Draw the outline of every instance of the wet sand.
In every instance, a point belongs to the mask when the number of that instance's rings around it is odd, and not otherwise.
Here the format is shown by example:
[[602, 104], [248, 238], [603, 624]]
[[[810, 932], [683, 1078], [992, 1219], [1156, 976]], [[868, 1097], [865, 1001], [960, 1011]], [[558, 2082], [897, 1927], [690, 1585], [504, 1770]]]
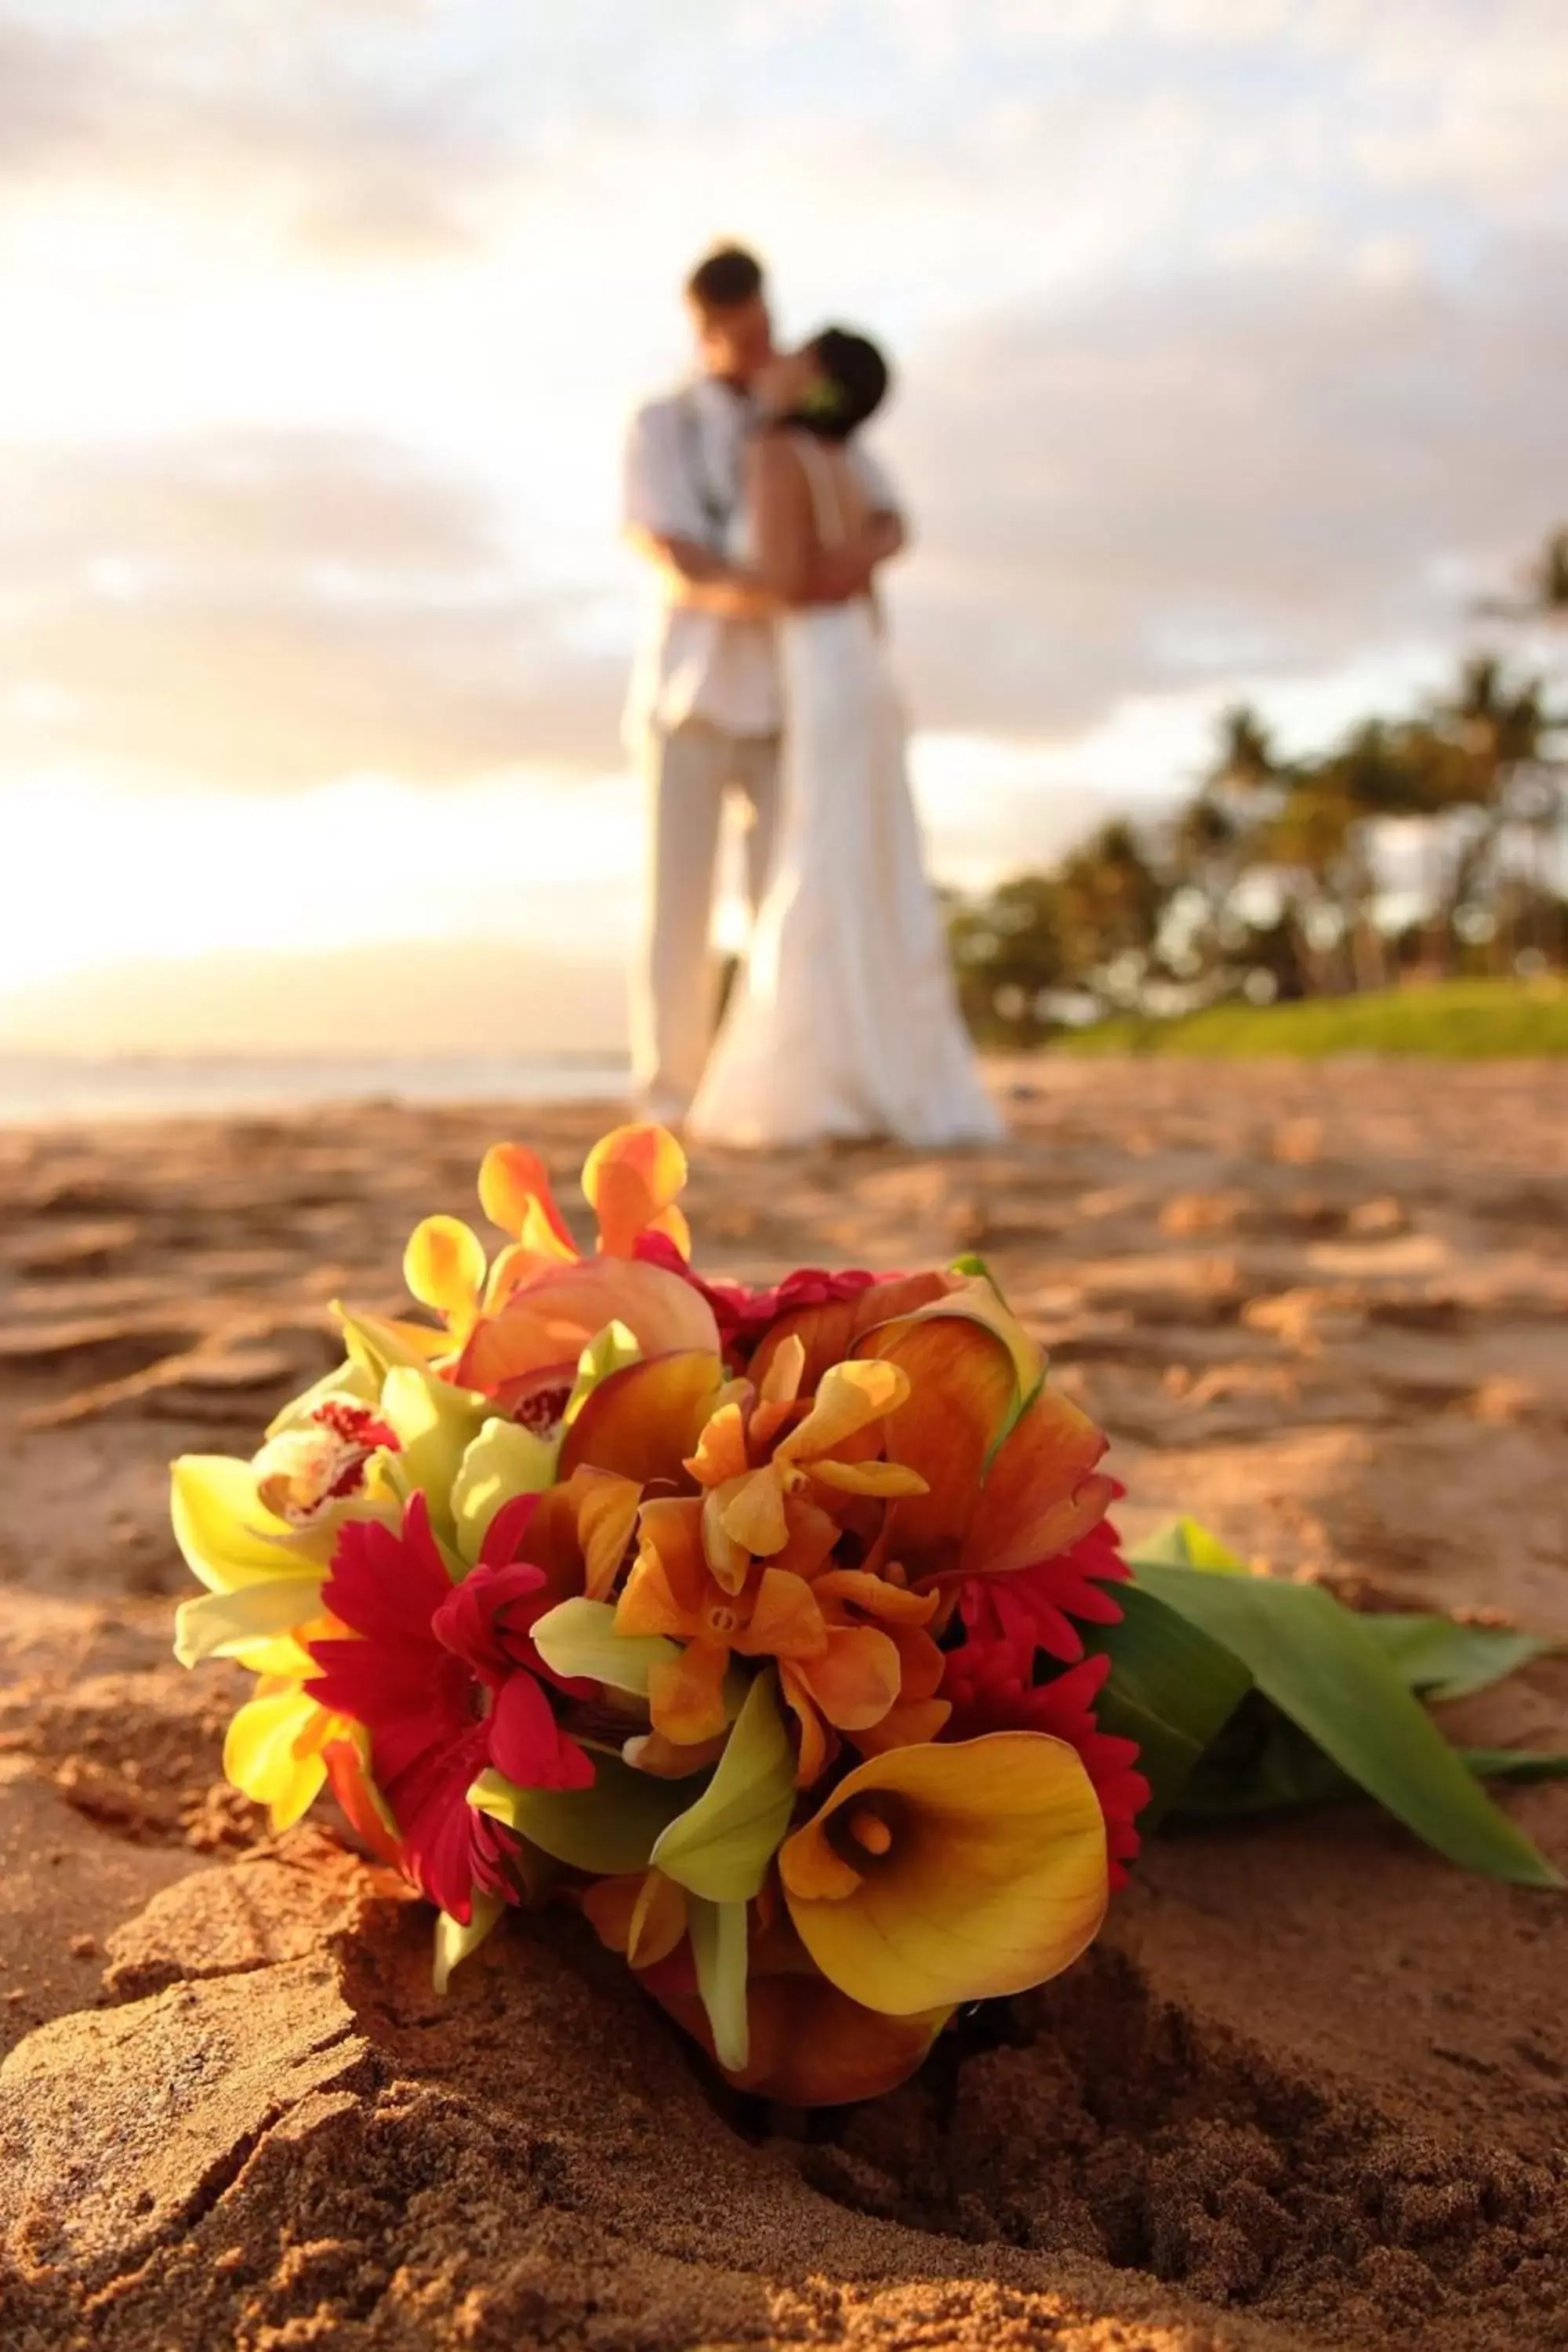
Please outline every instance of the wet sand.
[[[0, 2084], [0, 2336], [28, 2347], [552, 2346], [617, 2352], [747, 2345], [1012, 2347], [1567, 2344], [1568, 1901], [1465, 1881], [1363, 1812], [1166, 1839], [1146, 1857], [1096, 1954], [1061, 1983], [989, 2011], [891, 2100], [807, 2123], [730, 2099], [571, 1921], [510, 1927], [437, 2004], [427, 1990], [427, 1916], [309, 1827], [277, 1847], [218, 1769], [236, 1674], [174, 1667], [166, 1646], [184, 1574], [165, 1528], [165, 1463], [183, 1449], [250, 1451], [269, 1412], [335, 1359], [327, 1301], [394, 1307], [403, 1238], [427, 1209], [469, 1213], [481, 1148], [512, 1133], [546, 1151], [563, 1199], [601, 1119], [593, 1111], [364, 1108], [279, 1118], [0, 1135], [0, 2043], [16, 2046]], [[1568, 1642], [1568, 1123], [1561, 1066], [1043, 1065], [1001, 1071], [1017, 1130], [1008, 1148], [941, 1162], [886, 1150], [706, 1161], [689, 1199], [705, 1266], [762, 1277], [812, 1262], [911, 1265], [979, 1249], [1053, 1353], [1057, 1375], [1111, 1431], [1130, 1534], [1184, 1507], [1274, 1573], [1321, 1577], [1354, 1600], [1494, 1613]], [[1568, 1665], [1548, 1659], [1464, 1715], [1476, 1739], [1568, 1745]], [[1549, 1853], [1568, 1866], [1568, 1788], [1508, 1799]]]

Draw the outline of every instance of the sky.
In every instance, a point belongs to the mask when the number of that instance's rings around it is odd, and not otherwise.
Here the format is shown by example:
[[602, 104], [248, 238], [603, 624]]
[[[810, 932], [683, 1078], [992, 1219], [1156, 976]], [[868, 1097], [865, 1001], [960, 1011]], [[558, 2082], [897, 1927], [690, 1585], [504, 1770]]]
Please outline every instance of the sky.
[[716, 235], [742, 236], [766, 255], [787, 333], [835, 318], [867, 325], [895, 355], [898, 395], [878, 437], [915, 527], [891, 596], [934, 872], [966, 888], [1052, 856], [1106, 813], [1165, 806], [1199, 769], [1218, 709], [1247, 693], [1300, 743], [1436, 684], [1474, 629], [1468, 614], [1568, 511], [1568, 24], [1559, 0], [669, 0], [521, 9], [510, 0], [0, 0], [0, 1045], [389, 1051], [613, 1046], [641, 894], [641, 803], [616, 733], [638, 584], [616, 538], [619, 440], [629, 409], [686, 364], [679, 279]]

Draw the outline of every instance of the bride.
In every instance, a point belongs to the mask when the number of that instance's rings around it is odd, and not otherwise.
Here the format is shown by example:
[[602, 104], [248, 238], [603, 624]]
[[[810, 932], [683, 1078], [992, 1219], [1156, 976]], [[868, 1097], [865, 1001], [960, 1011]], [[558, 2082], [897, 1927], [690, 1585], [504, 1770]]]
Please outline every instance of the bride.
[[882, 356], [867, 340], [834, 328], [770, 363], [756, 389], [769, 418], [748, 450], [745, 561], [753, 578], [779, 602], [777, 632], [784, 716], [782, 829], [771, 879], [756, 919], [751, 948], [686, 1126], [695, 1139], [749, 1148], [882, 1137], [930, 1149], [994, 1140], [1004, 1130], [982, 1083], [956, 1004], [942, 928], [926, 877], [905, 761], [905, 732], [878, 614], [869, 596], [829, 606], [804, 602], [816, 555], [856, 531], [866, 518], [866, 497], [846, 453], [851, 437], [881, 404], [889, 376]]

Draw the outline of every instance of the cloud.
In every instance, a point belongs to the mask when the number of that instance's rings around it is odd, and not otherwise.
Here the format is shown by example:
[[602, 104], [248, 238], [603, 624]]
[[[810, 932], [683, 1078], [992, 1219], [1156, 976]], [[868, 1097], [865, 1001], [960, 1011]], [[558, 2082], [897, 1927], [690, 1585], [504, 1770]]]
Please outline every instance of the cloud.
[[0, 583], [0, 760], [20, 773], [59, 766], [243, 789], [305, 786], [366, 770], [439, 784], [526, 762], [601, 768], [613, 762], [621, 660], [595, 646], [598, 598], [527, 578], [510, 553], [482, 486], [451, 481], [388, 446], [339, 437], [247, 435], [98, 451], [12, 453]]
[[[1316, 675], [1454, 635], [1469, 590], [1495, 582], [1568, 504], [1557, 392], [1568, 371], [1567, 243], [1542, 237], [1496, 249], [1483, 278], [1442, 278], [1387, 247], [1110, 291], [1098, 303], [1013, 305], [913, 355], [888, 444], [915, 522], [918, 553], [894, 587], [900, 655], [917, 723], [934, 733], [1053, 744], [1099, 727], [1128, 698], [1226, 688], [1239, 677]], [[527, 568], [527, 523], [479, 478], [458, 478], [392, 444], [342, 436], [228, 435], [121, 448], [13, 456], [0, 582], [0, 755], [20, 772], [57, 765], [248, 789], [297, 788], [365, 771], [444, 785], [528, 763], [598, 772], [613, 767], [629, 626], [615, 550], [584, 541], [552, 579]]]
[[1568, 241], [1543, 239], [1495, 254], [1480, 282], [1446, 283], [1423, 271], [1308, 264], [1150, 286], [1090, 306], [1040, 308], [981, 322], [913, 370], [892, 445], [919, 510], [921, 554], [902, 597], [904, 637], [922, 720], [932, 727], [1053, 736], [1094, 723], [1121, 697], [1249, 672], [1326, 669], [1373, 649], [1453, 629], [1465, 578], [1478, 582], [1544, 531], [1568, 499], [1557, 392], [1568, 365], [1568, 312], [1560, 299]]
[[74, 194], [151, 203], [184, 216], [186, 228], [259, 234], [326, 259], [432, 258], [469, 243], [500, 177], [515, 178], [519, 159], [505, 153], [472, 79], [431, 58], [422, 74], [406, 69], [411, 36], [418, 51], [425, 11], [385, 0], [269, 10], [268, 22], [219, 0], [200, 18], [168, 0], [151, 0], [108, 29], [67, 31], [23, 18], [0, 26], [0, 198], [21, 209]]
[[[0, 755], [25, 772], [74, 764], [247, 789], [305, 787], [364, 770], [446, 785], [524, 761], [601, 769], [616, 760], [615, 725], [626, 654], [625, 573], [612, 541], [613, 409], [676, 346], [678, 269], [718, 208], [778, 258], [780, 289], [803, 321], [829, 307], [891, 322], [904, 387], [888, 435], [917, 527], [918, 556], [893, 587], [910, 698], [919, 721], [964, 740], [1057, 744], [1100, 725], [1130, 699], [1289, 675], [1443, 637], [1466, 580], [1499, 576], [1568, 503], [1553, 410], [1568, 344], [1556, 0], [795, 0], [787, 9], [680, 0], [629, 16], [622, 0], [504, 11], [487, 0], [17, 0], [0, 28], [0, 206], [51, 220], [56, 199], [110, 195], [101, 250], [60, 204], [62, 261], [46, 236], [23, 257], [30, 332], [17, 336], [11, 412], [31, 431], [66, 393], [79, 429], [96, 436], [153, 417], [162, 440], [8, 453], [0, 625]], [[215, 220], [286, 247], [185, 267]], [[151, 241], [119, 243], [121, 208], [163, 207]], [[237, 429], [232, 419], [274, 415], [336, 423], [298, 434]], [[432, 265], [407, 286], [361, 265], [390, 255]], [[325, 285], [298, 260], [331, 256], [342, 273]]]

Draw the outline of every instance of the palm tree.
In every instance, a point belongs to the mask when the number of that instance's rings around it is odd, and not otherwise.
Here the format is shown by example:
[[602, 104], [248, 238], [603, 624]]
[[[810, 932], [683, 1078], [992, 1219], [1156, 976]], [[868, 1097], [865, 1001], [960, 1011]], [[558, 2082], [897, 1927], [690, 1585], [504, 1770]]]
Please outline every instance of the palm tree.
[[1549, 722], [1542, 682], [1537, 676], [1511, 683], [1499, 657], [1481, 654], [1465, 664], [1457, 696], [1437, 712], [1438, 725], [1453, 735], [1468, 774], [1465, 799], [1479, 816], [1477, 830], [1455, 866], [1445, 919], [1448, 923], [1462, 904], [1496, 889], [1510, 834], [1521, 826], [1535, 856], [1542, 796], [1539, 786], [1546, 774], [1542, 754]]
[[1161, 920], [1170, 896], [1165, 882], [1136, 829], [1123, 819], [1107, 822], [1066, 860], [1058, 877], [1058, 907], [1068, 971], [1077, 984], [1092, 987], [1116, 1003], [1135, 999], [1157, 950]]
[[1282, 771], [1268, 727], [1253, 706], [1244, 702], [1228, 707], [1218, 716], [1216, 751], [1206, 779], [1209, 786], [1235, 792], [1247, 798], [1275, 781]]
[[1548, 620], [1557, 622], [1568, 620], [1568, 528], [1560, 528], [1550, 535], [1541, 551], [1524, 571], [1522, 595], [1479, 600], [1475, 610], [1483, 617], [1517, 621]]

